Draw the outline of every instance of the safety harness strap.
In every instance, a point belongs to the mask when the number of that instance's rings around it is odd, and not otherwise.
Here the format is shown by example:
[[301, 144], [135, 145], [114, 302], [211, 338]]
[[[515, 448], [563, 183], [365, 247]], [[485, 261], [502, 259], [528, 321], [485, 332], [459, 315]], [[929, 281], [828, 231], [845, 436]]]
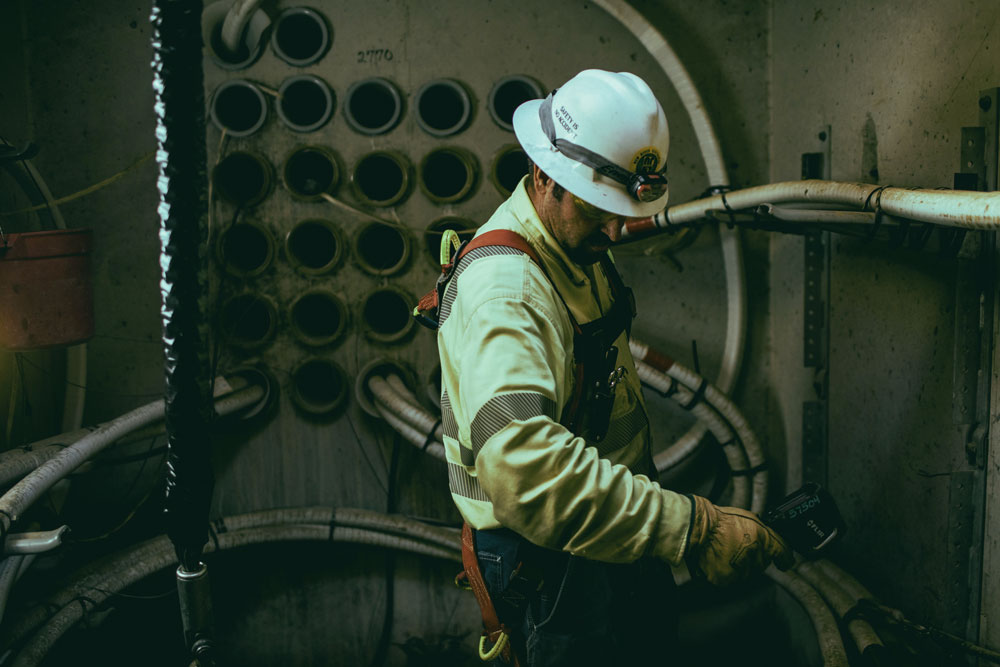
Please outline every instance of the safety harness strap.
[[[499, 619], [481, 574], [476, 554], [472, 527], [467, 523], [463, 523], [461, 540], [464, 574], [481, 610], [485, 633], [479, 643], [479, 657], [485, 661], [492, 660], [499, 657], [506, 663], [519, 667], [520, 663], [510, 644], [510, 631]], [[485, 647], [488, 641], [492, 648]]]
[[[580, 428], [585, 395], [604, 367], [605, 353], [622, 332], [630, 333], [631, 323], [636, 313], [635, 302], [632, 290], [625, 286], [613, 262], [606, 256], [599, 261], [608, 280], [614, 302], [612, 309], [606, 316], [581, 326], [560, 293], [556, 290], [574, 330], [574, 375], [573, 394], [564, 409], [560, 422], [576, 434]], [[523, 237], [513, 231], [500, 229], [486, 232], [462, 244], [450, 262], [442, 265], [442, 272], [435, 286], [420, 299], [413, 313], [419, 322], [433, 329], [438, 327], [437, 315], [445, 290], [462, 258], [473, 249], [490, 246], [500, 246], [515, 249], [527, 255], [542, 271], [551, 284], [555, 286], [545, 266], [536, 252]]]
[[[594, 323], [588, 323], [586, 334], [560, 293], [556, 290], [574, 329], [574, 389], [560, 422], [576, 434], [578, 429], [589, 378], [595, 373], [586, 369], [595, 365], [592, 353], [582, 354], [581, 348], [601, 348], [602, 358], [607, 349], [623, 331], [629, 331], [632, 319], [635, 315], [635, 303], [631, 290], [625, 286], [613, 263], [606, 257], [600, 261], [608, 280], [615, 304], [608, 315]], [[462, 531], [462, 557], [464, 570], [456, 579], [456, 584], [464, 578], [472, 590], [480, 607], [485, 633], [479, 643], [479, 657], [485, 661], [501, 658], [505, 663], [520, 667], [518, 658], [510, 643], [511, 631], [500, 621], [479, 569], [471, 525], [464, 523]], [[534, 249], [518, 233], [508, 230], [491, 230], [461, 245], [450, 263], [444, 265], [436, 286], [421, 299], [413, 314], [424, 324], [437, 329], [437, 310], [443, 298], [444, 291], [461, 259], [472, 249], [489, 246], [500, 246], [512, 248], [524, 253], [539, 267], [553, 286], [555, 285]]]
[[[545, 272], [547, 278], [552, 282], [537, 254], [524, 238], [512, 231], [500, 229], [487, 232], [463, 243], [450, 262], [441, 265], [442, 273], [438, 278], [435, 287], [420, 298], [413, 314], [420, 323], [432, 329], [438, 329], [437, 315], [445, 290], [461, 260], [467, 253], [477, 248], [489, 246], [499, 246], [512, 248], [525, 254]], [[579, 332], [579, 327], [570, 314], [575, 331]]]

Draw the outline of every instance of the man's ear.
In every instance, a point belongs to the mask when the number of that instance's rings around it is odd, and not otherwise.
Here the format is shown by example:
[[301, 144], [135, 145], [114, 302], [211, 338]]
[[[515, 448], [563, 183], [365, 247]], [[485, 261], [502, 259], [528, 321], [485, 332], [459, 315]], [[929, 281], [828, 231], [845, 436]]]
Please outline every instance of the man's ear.
[[532, 165], [532, 170], [531, 177], [535, 190], [541, 193], [545, 191], [552, 183], [552, 179], [536, 165]]

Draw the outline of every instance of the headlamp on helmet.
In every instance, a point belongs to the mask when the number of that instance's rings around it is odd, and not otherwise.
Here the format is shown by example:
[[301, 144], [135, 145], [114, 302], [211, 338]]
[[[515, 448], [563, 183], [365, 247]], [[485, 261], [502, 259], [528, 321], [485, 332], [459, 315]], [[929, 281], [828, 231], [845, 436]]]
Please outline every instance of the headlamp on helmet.
[[[667, 192], [668, 184], [665, 165], [658, 172], [644, 171], [632, 171], [617, 164], [597, 153], [563, 138], [557, 138], [553, 121], [552, 104], [555, 90], [540, 104], [538, 112], [542, 129], [552, 146], [566, 157], [592, 168], [597, 172], [623, 185], [630, 196], [637, 201], [644, 203], [652, 202], [660, 198]], [[637, 160], [640, 170], [644, 161]]]

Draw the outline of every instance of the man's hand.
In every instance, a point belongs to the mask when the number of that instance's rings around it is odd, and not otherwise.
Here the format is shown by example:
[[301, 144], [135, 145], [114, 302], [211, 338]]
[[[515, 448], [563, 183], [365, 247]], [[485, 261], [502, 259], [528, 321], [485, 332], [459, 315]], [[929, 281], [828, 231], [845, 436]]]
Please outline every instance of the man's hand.
[[685, 557], [689, 563], [701, 571], [712, 584], [722, 586], [742, 580], [752, 573], [765, 569], [772, 560], [779, 569], [786, 570], [794, 564], [793, 552], [778, 535], [764, 524], [754, 513], [738, 508], [716, 506], [703, 497], [692, 495], [692, 523]]

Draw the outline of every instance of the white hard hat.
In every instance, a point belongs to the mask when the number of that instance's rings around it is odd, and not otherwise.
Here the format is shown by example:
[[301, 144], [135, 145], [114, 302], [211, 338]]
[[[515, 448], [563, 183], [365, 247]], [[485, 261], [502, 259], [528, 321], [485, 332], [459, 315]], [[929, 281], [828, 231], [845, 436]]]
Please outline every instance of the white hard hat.
[[665, 114], [649, 86], [638, 76], [625, 72], [616, 73], [600, 70], [583, 70], [545, 99], [525, 102], [514, 112], [513, 125], [517, 138], [530, 159], [553, 180], [575, 196], [601, 209], [624, 216], [643, 217], [654, 215], [665, 207], [668, 195], [666, 161], [669, 143], [669, 131]]

